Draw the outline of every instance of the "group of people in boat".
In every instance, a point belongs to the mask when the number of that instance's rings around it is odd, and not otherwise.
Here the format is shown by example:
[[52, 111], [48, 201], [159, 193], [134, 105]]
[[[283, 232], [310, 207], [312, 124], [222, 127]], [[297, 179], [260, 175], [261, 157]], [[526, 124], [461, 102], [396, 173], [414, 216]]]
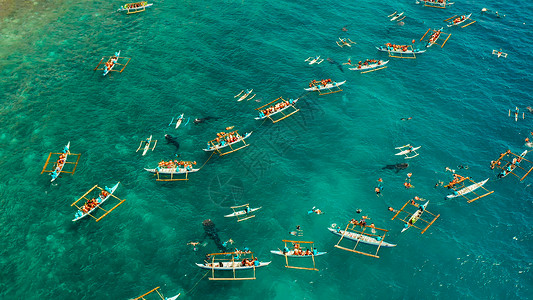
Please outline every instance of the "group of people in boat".
[[[317, 250], [313, 248], [312, 251], [310, 249], [306, 249], [305, 251], [302, 250], [300, 244], [296, 243], [294, 245], [293, 243], [294, 249], [292, 255], [304, 256], [313, 255], [317, 255], [318, 251]], [[291, 251], [286, 247], [285, 246], [282, 252], [284, 253], [282, 254], [287, 254]]]
[[467, 16], [463, 15], [459, 17], [458, 17], [453, 20], [453, 24], [456, 24], [461, 22], [465, 20], [467, 18], [465, 17]]
[[260, 264], [260, 263], [257, 258], [258, 257], [256, 257], [252, 259], [244, 258], [241, 262], [241, 266], [259, 266]]
[[132, 3], [126, 4], [125, 3], [124, 8], [128, 9], [132, 9], [143, 8], [146, 4], [147, 6], [147, 2], [143, 1], [143, 2]]
[[235, 132], [227, 133], [223, 132], [217, 133], [217, 138], [213, 141], [216, 141], [217, 144], [213, 146], [208, 143], [208, 148], [211, 149], [218, 147], [219, 147], [236, 142], [242, 138], [236, 131]]
[[397, 45], [389, 43], [386, 43], [385, 45], [389, 51], [398, 51], [400, 50], [404, 52], [408, 51], [408, 46], [406, 45]]
[[424, 2], [439, 4], [445, 4], [446, 2], [446, 0], [421, 0]]
[[332, 82], [332, 80], [330, 79], [323, 79], [319, 81], [317, 80], [312, 80], [309, 85], [310, 88], [315, 87], [320, 87], [321, 84], [324, 88], [328, 85], [327, 84]]
[[428, 45], [435, 42], [439, 37], [441, 33], [441, 32], [440, 28], [439, 30], [435, 31], [430, 37], [429, 42], [428, 40]]
[[105, 64], [105, 71], [109, 71], [113, 68], [115, 63], [117, 62], [118, 58], [116, 55], [113, 55]]
[[[369, 218], [366, 216], [362, 216], [362, 217], [358, 222], [357, 220], [352, 218], [349, 223], [355, 226], [359, 226], [363, 227], [367, 226], [366, 220]], [[368, 226], [369, 227], [374, 228], [374, 224], [373, 223]]]
[[191, 162], [189, 161], [181, 161], [175, 160], [165, 161], [161, 160], [158, 165], [158, 169], [167, 169], [180, 168], [184, 168], [189, 171], [192, 170], [192, 165], [196, 165], [196, 161]]
[[87, 201], [82, 208], [83, 213], [87, 213], [93, 209], [97, 206], [99, 205], [99, 201], [96, 200], [96, 198], [94, 198], [87, 200]]
[[368, 66], [374, 64], [381, 65], [382, 61], [381, 60], [369, 59], [368, 59], [363, 62], [359, 60], [357, 68], [360, 69], [360, 68]]
[[266, 117], [271, 114], [275, 113], [291, 105], [295, 101], [292, 99], [287, 100], [279, 102], [259, 112], [259, 117], [262, 118]]
[[504, 177], [510, 173], [519, 165], [522, 160], [522, 157], [518, 156], [520, 157], [514, 157], [511, 162], [510, 162], [501, 170], [503, 171], [499, 173], [498, 176], [500, 178]]

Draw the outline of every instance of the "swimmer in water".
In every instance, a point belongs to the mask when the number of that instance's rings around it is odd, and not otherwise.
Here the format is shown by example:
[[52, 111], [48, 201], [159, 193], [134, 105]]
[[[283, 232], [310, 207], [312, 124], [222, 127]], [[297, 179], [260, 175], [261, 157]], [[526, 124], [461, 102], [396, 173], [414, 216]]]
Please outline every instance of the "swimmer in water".
[[401, 118], [402, 121], [410, 120], [413, 118], [411, 117], [407, 118]]

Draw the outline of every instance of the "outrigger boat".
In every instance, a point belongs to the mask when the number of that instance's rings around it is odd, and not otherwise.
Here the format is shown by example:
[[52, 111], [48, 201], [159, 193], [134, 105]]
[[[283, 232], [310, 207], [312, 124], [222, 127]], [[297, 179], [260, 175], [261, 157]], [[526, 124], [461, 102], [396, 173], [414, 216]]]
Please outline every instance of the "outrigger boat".
[[[409, 144], [399, 147], [394, 148], [400, 150], [402, 150], [394, 155], [405, 155], [405, 159], [410, 159], [415, 157], [419, 155], [420, 154], [415, 151], [422, 147], [421, 146], [415, 147], [414, 147]], [[415, 155], [411, 155], [412, 152]]]
[[[319, 81], [317, 80], [312, 80], [309, 84], [309, 88], [305, 88], [306, 91], [318, 91], [320, 95], [324, 95], [339, 92], [343, 90], [339, 87], [344, 84], [345, 84], [346, 80], [341, 82], [337, 82], [333, 81], [333, 83], [331, 79], [324, 79]], [[330, 91], [328, 92], [323, 93], [320, 91], [325, 91], [324, 90]]]
[[[401, 232], [403, 232], [412, 227], [414, 227], [420, 230], [422, 235], [441, 215], [436, 215], [430, 212], [426, 209], [429, 201], [422, 205], [416, 204], [414, 200], [408, 200], [400, 210], [398, 210], [392, 219], [393, 220], [401, 213], [403, 212], [407, 215], [403, 219], [399, 219], [406, 224], [405, 225]], [[405, 207], [410, 204], [418, 208], [413, 214], [404, 211]], [[414, 224], [419, 221], [426, 222], [427, 226], [423, 228], [418, 227]], [[434, 217], [432, 220], [428, 221], [422, 218], [422, 214], [428, 214]]]
[[[315, 261], [315, 257], [327, 254], [327, 252], [319, 252], [314, 246], [314, 242], [310, 241], [302, 241], [282, 240], [285, 244], [283, 250], [271, 250], [270, 252], [276, 255], [285, 256], [286, 264], [286, 268], [309, 270], [319, 271], [316, 267]], [[289, 258], [307, 258], [312, 257], [313, 267], [306, 267], [294, 266], [289, 264]], [[302, 244], [310, 246], [302, 246]], [[289, 244], [291, 249], [288, 248]]]
[[373, 60], [367, 60], [363, 63], [359, 62], [357, 66], [353, 68], [348, 68], [351, 70], [358, 71], [362, 71], [361, 74], [362, 74], [379, 70], [386, 68], [388, 66], [384, 66], [390, 61], [375, 60], [371, 59]]
[[503, 53], [501, 50], [501, 48], [498, 52], [498, 50], [492, 50], [492, 54], [495, 55], [497, 55], [498, 58], [503, 57], [503, 58], [507, 58], [508, 54], [507, 53]]
[[[360, 223], [352, 219], [343, 230], [335, 224], [328, 228], [330, 232], [341, 237], [335, 246], [335, 247], [343, 250], [377, 258], [379, 258], [378, 253], [381, 247], [396, 247], [396, 245], [384, 241], [386, 234], [388, 230], [378, 228], [373, 225], [366, 225], [366, 220], [364, 223]], [[367, 252], [357, 249], [360, 243], [378, 247], [375, 252]], [[346, 239], [356, 242], [354, 248], [348, 248], [340, 245], [342, 240]], [[371, 230], [367, 231], [368, 227]], [[360, 225], [361, 229], [358, 229]]]
[[146, 300], [145, 296], [146, 296], [154, 292], [156, 292], [162, 300], [173, 300], [177, 299], [180, 295], [180, 292], [178, 295], [171, 297], [166, 298], [158, 289], [160, 289], [160, 287], [157, 287], [152, 290], [136, 298], [132, 299], [133, 300]]
[[[70, 152], [70, 140], [67, 145], [63, 149], [62, 153], [49, 153], [49, 155], [42, 170], [41, 174], [45, 172], [51, 173], [51, 182], [53, 182], [59, 177], [61, 173], [74, 174], [79, 160], [81, 155], [82, 154], [74, 154]], [[47, 165], [50, 163], [50, 159], [54, 155], [58, 155], [58, 159], [54, 164], [51, 170], [46, 169]], [[74, 164], [72, 171], [64, 171], [65, 164]], [[73, 156], [77, 157], [75, 162], [68, 162], [67, 160], [69, 156]]]
[[[252, 252], [230, 252], [228, 253], [214, 253], [206, 255], [211, 258], [210, 261], [206, 261], [202, 264], [196, 263], [197, 266], [203, 269], [207, 269], [212, 271], [212, 277], [209, 277], [209, 280], [256, 280], [255, 272], [256, 268], [267, 266], [272, 262], [261, 262], [254, 258]], [[215, 277], [215, 271], [233, 271], [233, 277]], [[243, 270], [253, 270], [253, 277], [237, 277], [237, 271], [241, 271]], [[246, 258], [249, 254], [252, 258]], [[229, 259], [225, 257], [230, 256]]]
[[[441, 27], [441, 28], [437, 30], [433, 30], [433, 32], [430, 36], [425, 47], [428, 48], [436, 44], [441, 46], [441, 48], [444, 47], [444, 46], [449, 38], [450, 38], [451, 34], [449, 34], [442, 32], [443, 27]], [[441, 35], [447, 35], [446, 39], [441, 43], [443, 44], [438, 44], [437, 42], [439, 39]], [[420, 40], [421, 42], [427, 34], [433, 29], [429, 28], [425, 34], [424, 34]]]
[[[150, 137], [143, 141], [141, 141], [139, 146], [137, 150], [135, 151], [137, 152], [142, 149], [144, 150], [143, 151], [142, 156], [144, 156], [150, 148], [151, 143], [154, 142], [154, 144], [152, 148], [152, 152], [154, 150], [157, 144], [157, 140], [152, 140], [152, 134]], [[144, 144], [144, 148], [143, 148], [143, 144]]]
[[176, 122], [176, 127], [175, 125], [176, 130], [181, 124], [184, 116], [183, 112], [178, 118]]
[[262, 208], [263, 207], [251, 208], [250, 208], [249, 204], [243, 204], [245, 205], [233, 206], [231, 207], [233, 211], [233, 213], [223, 216], [226, 217], [237, 217], [237, 222], [239, 222], [255, 217], [255, 215], [252, 215], [252, 213]]
[[74, 217], [73, 222], [77, 221], [91, 214], [95, 210], [102, 204], [111, 197], [117, 188], [120, 182], [119, 182], [111, 188], [105, 187], [97, 197], [92, 199], [87, 200], [87, 201], [81, 208], [81, 210], [79, 206], [77, 212]]
[[416, 3], [416, 4], [420, 4], [418, 3], [423, 2], [425, 7], [431, 7], [444, 9], [447, 7], [445, 6], [450, 6], [454, 4], [454, 2], [451, 2], [451, 3], [446, 0], [417, 0]]
[[127, 14], [132, 14], [142, 12], [148, 7], [150, 7], [154, 4], [144, 1], [140, 2], [132, 3], [125, 4], [118, 9], [117, 12], [127, 11]]
[[[99, 221], [119, 206], [125, 201], [125, 199], [121, 199], [115, 196], [114, 193], [118, 186], [120, 182], [111, 188], [102, 188], [96, 185], [92, 188], [86, 193], [77, 200], [70, 205], [75, 206], [79, 211], [75, 215], [72, 221], [76, 221], [81, 219], [88, 215], [95, 219], [97, 223]], [[120, 202], [107, 211], [100, 206], [111, 197], [116, 199]], [[97, 208], [105, 212], [102, 216], [96, 217], [91, 213], [97, 209]], [[90, 198], [86, 197], [96, 189], [98, 189], [101, 191], [98, 196]], [[76, 204], [83, 199], [85, 199], [85, 204], [81, 207]]]
[[386, 52], [388, 52], [389, 56], [390, 57], [399, 58], [416, 59], [416, 54], [418, 54], [426, 52], [426, 50], [421, 50], [417, 48], [413, 48], [413, 46], [409, 45], [397, 45], [389, 43], [386, 43], [385, 46], [380, 46], [375, 48], [379, 51]]
[[305, 62], [309, 62], [309, 65], [315, 64], [319, 64], [324, 61], [324, 59], [320, 59], [320, 56], [315, 56], [317, 57], [310, 57], [305, 60]]
[[[153, 169], [149, 169], [145, 168], [145, 170], [156, 175], [157, 175], [157, 181], [177, 181], [188, 180], [188, 174], [196, 172], [200, 170], [193, 168], [193, 165], [196, 165], [196, 161], [181, 161], [175, 160], [174, 161], [170, 160], [169, 162], [161, 161], [157, 167]], [[174, 176], [178, 176], [184, 174], [185, 174], [185, 178], [174, 178]], [[165, 176], [165, 178], [161, 178], [161, 176]], [[170, 175], [170, 178], [166, 177]]]
[[341, 37], [337, 38], [340, 40], [336, 41], [337, 45], [342, 48], [342, 47], [346, 46], [351, 47], [352, 44], [356, 44], [357, 43], [348, 38], [339, 38]]
[[[518, 121], [519, 115], [519, 108], [517, 107], [515, 107], [514, 116], [515, 122]], [[511, 116], [511, 110], [509, 110], [508, 115], [510, 118]], [[522, 116], [522, 118], [525, 119], [525, 114], [523, 111]]]
[[[522, 181], [526, 178], [533, 169], [533, 165], [530, 169], [523, 167], [524, 161], [532, 165], [533, 163], [525, 158], [525, 157], [529, 150], [525, 150], [519, 155], [512, 153], [509, 149], [505, 152], [500, 154], [500, 157], [496, 161], [492, 161], [490, 165], [491, 169], [498, 168], [502, 171], [496, 176], [499, 178], [503, 178], [510, 174], [514, 175]], [[514, 172], [517, 170], [522, 170], [526, 173], [521, 177]], [[503, 160], [508, 156], [515, 156], [509, 160]], [[502, 166], [501, 161], [503, 161], [506, 163]]]
[[401, 12], [401, 13], [394, 15], [390, 20], [390, 21], [394, 21], [396, 20], [404, 14], [404, 12]]
[[[131, 59], [131, 58], [124, 57], [120, 57], [120, 51], [121, 53], [120, 49], [119, 51], [115, 53], [115, 55], [108, 57], [102, 57], [101, 61], [98, 64], [95, 68], [94, 71], [99, 70], [103, 70], [103, 76], [106, 76], [109, 72], [113, 71], [121, 73], [125, 68]], [[118, 70], [114, 70], [115, 65], [123, 66], [122, 69]], [[107, 60], [104, 65], [104, 67], [99, 69], [99, 67], [106, 58], [107, 58]], [[118, 63], [119, 58], [120, 59], [127, 60], [125, 63]]]
[[[461, 196], [467, 199], [468, 203], [470, 203], [491, 194], [495, 191], [490, 191], [484, 187], [485, 183], [489, 180], [488, 178], [485, 180], [477, 183], [472, 180], [468, 177], [465, 177], [458, 174], [454, 173], [454, 178], [451, 182], [444, 186], [445, 187], [453, 190], [452, 194], [446, 196], [447, 200]], [[484, 189], [487, 193], [480, 195], [474, 191], [480, 188]], [[465, 195], [472, 193], [477, 197], [471, 199]], [[464, 182], [468, 182], [467, 181], [474, 183], [468, 186], [465, 186]], [[457, 187], [455, 186], [460, 185]]]
[[[237, 130], [228, 133], [222, 132], [217, 134], [217, 138], [208, 142], [207, 143], [207, 148], [202, 150], [208, 152], [217, 151], [219, 154], [221, 156], [237, 151], [250, 145], [245, 142], [245, 139], [249, 137], [254, 131], [247, 133], [243, 136], [240, 135]], [[234, 145], [238, 143], [242, 143], [243, 145], [237, 148], [233, 148], [233, 144]], [[228, 146], [232, 150], [225, 152], [220, 151]]]
[[[444, 21], [448, 23], [447, 27], [459, 26], [469, 20], [472, 14], [471, 12], [470, 14], [466, 15], [458, 16], [460, 17], [454, 16], [449, 18], [445, 20]], [[476, 22], [477, 21], [475, 21], [471, 23], [461, 27], [463, 28]]]
[[[233, 97], [235, 98], [240, 96], [240, 99], [239, 97], [238, 102], [245, 100], [253, 91], [253, 89], [249, 90], [246, 90], [246, 92], [243, 90], [238, 94]], [[251, 100], [252, 99], [257, 95], [255, 93], [253, 96], [247, 99], [247, 101]], [[242, 93], [242, 97], [241, 95]]]
[[[259, 112], [259, 116], [254, 118], [257, 120], [262, 120], [266, 118], [270, 118], [274, 124], [286, 118], [299, 111], [294, 105], [296, 104], [299, 99], [292, 99], [286, 100], [280, 97], [256, 109]], [[283, 116], [279, 118], [275, 118], [278, 114]], [[287, 113], [285, 112], [290, 111]]]

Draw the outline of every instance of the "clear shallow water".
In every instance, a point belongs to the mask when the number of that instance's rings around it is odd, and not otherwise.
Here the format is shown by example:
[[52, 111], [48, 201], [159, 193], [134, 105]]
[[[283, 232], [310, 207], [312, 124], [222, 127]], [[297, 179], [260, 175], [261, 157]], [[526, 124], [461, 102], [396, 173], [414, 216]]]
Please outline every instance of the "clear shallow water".
[[[91, 5], [65, 1], [40, 7], [29, 6], [3, 16], [0, 61], [1, 120], [0, 153], [2, 215], [1, 298], [95, 298], [128, 299], [160, 285], [167, 296], [180, 291], [190, 298], [267, 299], [303, 299], [368, 297], [375, 298], [528, 298], [532, 289], [531, 178], [521, 183], [512, 178], [497, 181], [487, 164], [508, 148], [518, 153], [524, 149], [523, 140], [531, 129], [531, 115], [516, 123], [506, 116], [509, 108], [531, 106], [531, 43], [526, 37], [532, 23], [531, 4], [503, 7], [497, 2], [483, 4], [508, 16], [501, 19], [479, 14], [478, 3], [464, 2], [444, 11], [403, 3], [394, 8], [375, 1], [355, 5], [339, 3], [334, 7], [308, 3], [188, 2], [183, 3], [159, 2], [144, 13], [129, 16], [113, 13], [122, 2], [92, 1]], [[261, 259], [274, 261], [269, 267], [257, 270], [257, 281], [226, 283], [209, 282], [193, 264], [217, 247], [207, 238], [196, 253], [186, 242], [203, 239], [202, 220], [209, 218], [215, 222], [222, 240], [233, 239], [236, 247], [250, 247]], [[443, 50], [434, 46], [416, 60], [392, 60], [384, 71], [361, 75], [325, 61], [316, 67], [303, 63], [308, 56], [321, 55], [340, 62], [387, 57], [373, 48], [385, 42], [406, 43], [421, 37], [428, 27], [441, 27], [445, 18], [471, 11], [477, 23], [464, 29], [450, 28], [452, 35]], [[159, 183], [142, 170], [174, 155], [176, 149], [164, 142], [165, 132], [178, 137], [181, 157], [204, 163], [210, 156], [200, 150], [215, 133], [232, 124], [242, 132], [255, 130], [246, 149], [224, 157], [214, 157], [187, 182]], [[359, 207], [379, 227], [389, 229], [388, 241], [398, 244], [397, 248], [380, 250], [380, 260], [359, 256], [333, 248], [338, 239], [325, 229], [332, 223], [345, 224]], [[299, 97], [310, 79], [326, 78], [347, 81], [344, 92], [327, 96], [305, 95], [300, 104], [300, 112], [276, 125], [254, 121], [254, 108], [278, 97]], [[128, 200], [99, 223], [87, 220], [73, 224], [71, 203], [95, 184], [108, 185], [121, 181], [117, 196]], [[282, 258], [269, 255], [298, 223], [304, 230], [304, 239], [331, 253], [316, 260], [320, 273], [285, 269]], [[469, 165], [464, 174], [479, 180], [491, 177], [487, 187], [496, 193], [470, 204], [443, 200], [446, 190], [433, 188], [436, 181], [449, 179], [445, 166]], [[402, 224], [392, 220], [386, 206], [399, 207], [415, 194], [431, 200], [429, 210], [442, 216], [423, 236], [413, 231], [399, 235]], [[73, 153], [83, 153], [75, 176], [66, 175], [50, 186], [49, 177], [39, 174], [49, 152], [58, 150], [70, 140]], [[132, 59], [123, 73], [104, 77], [91, 71], [102, 57], [119, 50]], [[400, 162], [393, 147], [410, 143], [423, 146], [407, 170], [396, 173], [381, 167]], [[247, 203], [263, 207], [254, 219], [239, 223], [223, 218], [232, 205]], [[172, 117], [184, 112], [187, 117], [217, 116], [221, 119], [171, 130], [167, 125]], [[151, 134], [160, 142], [155, 150], [144, 157], [134, 152], [140, 140]], [[251, 87], [262, 102], [235, 102], [234, 94]], [[405, 26], [396, 26], [385, 17], [396, 10], [406, 13]], [[341, 35], [358, 42], [351, 48], [338, 48], [334, 42]], [[376, 198], [373, 189], [377, 178], [384, 178], [383, 197]], [[414, 189], [405, 190], [403, 184], [407, 171], [412, 172]], [[489, 53], [501, 47], [510, 56], [499, 60]], [[325, 215], [307, 215], [312, 206], [319, 207]], [[398, 120], [413, 115], [408, 123]]]

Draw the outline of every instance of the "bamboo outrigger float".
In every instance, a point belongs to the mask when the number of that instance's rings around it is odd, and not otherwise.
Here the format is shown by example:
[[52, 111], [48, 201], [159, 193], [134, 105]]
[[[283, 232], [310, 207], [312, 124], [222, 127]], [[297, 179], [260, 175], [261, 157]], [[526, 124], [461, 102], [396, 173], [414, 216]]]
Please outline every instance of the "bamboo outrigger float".
[[[394, 220], [401, 212], [405, 213], [405, 217], [401, 218], [400, 220], [405, 223], [405, 227], [400, 231], [403, 232], [412, 227], [416, 228], [420, 230], [422, 235], [440, 216], [440, 214], [436, 215], [426, 210], [426, 208], [429, 203], [429, 201], [422, 205], [417, 204], [414, 200], [408, 200], [400, 210], [398, 210], [391, 220]], [[417, 212], [411, 213], [404, 211], [407, 205], [411, 205], [417, 208]], [[427, 224], [427, 226], [422, 228], [414, 225], [417, 221], [421, 221]], [[430, 220], [426, 220], [422, 218], [422, 214], [428, 214], [434, 217]]]
[[[533, 166], [529, 168], [528, 167], [524, 168], [523, 164], [524, 161], [529, 163], [533, 165], [533, 163], [525, 158], [525, 156], [528, 152], [528, 150], [523, 151], [520, 155], [515, 154], [510, 151], [512, 150], [508, 150], [505, 152], [500, 154], [500, 157], [495, 161], [491, 161], [491, 169], [497, 168], [502, 170], [498, 173], [497, 177], [500, 178], [506, 177], [507, 175], [511, 174], [517, 177], [521, 181], [525, 179], [533, 169]], [[526, 173], [521, 176], [517, 174], [517, 170], [521, 170]]]
[[[204, 264], [195, 263], [198, 267], [212, 271], [211, 276], [207, 279], [222, 281], [226, 280], [230, 281], [241, 280], [256, 280], [256, 268], [267, 266], [272, 262], [260, 262], [253, 256], [253, 252], [226, 252], [224, 253], [217, 253], [207, 254], [211, 258], [210, 262], [204, 260]], [[253, 270], [253, 277], [237, 277], [237, 270]], [[232, 271], [232, 277], [216, 277], [215, 271]], [[230, 255], [230, 259], [226, 257]], [[249, 258], [245, 256], [251, 256]]]
[[292, 99], [286, 100], [280, 97], [262, 106], [255, 109], [259, 112], [259, 117], [254, 118], [257, 120], [262, 120], [268, 117], [274, 124], [290, 116], [299, 111], [294, 105], [296, 104], [299, 99], [294, 100]]
[[[352, 220], [347, 225], [344, 230], [334, 224], [327, 229], [332, 233], [341, 237], [334, 247], [347, 251], [372, 257], [379, 258], [378, 253], [381, 247], [394, 247], [397, 245], [384, 242], [385, 237], [388, 230], [378, 228], [372, 225], [367, 226], [365, 221], [363, 225]], [[359, 250], [358, 247], [361, 244], [365, 244], [374, 246], [378, 246], [375, 252], [367, 252]], [[353, 248], [348, 248], [340, 245], [343, 239], [347, 239], [356, 242]]]
[[[247, 133], [243, 136], [240, 135], [237, 130], [228, 133], [222, 132], [217, 134], [217, 138], [208, 142], [207, 143], [207, 148], [203, 151], [209, 152], [216, 151], [221, 156], [223, 156], [234, 152], [249, 146], [244, 140], [249, 137], [254, 131]], [[229, 147], [230, 151], [224, 151], [222, 150]]]
[[143, 2], [129, 3], [125, 4], [118, 9], [117, 12], [127, 11], [127, 14], [133, 14], [145, 11], [147, 7], [151, 7], [154, 3], [149, 3], [146, 1], [141, 1]]
[[[100, 70], [104, 71], [103, 76], [105, 76], [110, 72], [117, 72], [121, 73], [125, 69], [131, 58], [125, 57], [120, 57], [120, 52], [122, 51], [118, 51], [112, 56], [106, 56], [102, 57], [100, 61], [93, 71]], [[123, 66], [120, 70], [116, 70], [114, 69], [115, 65]], [[101, 69], [99, 67], [105, 59], [106, 61]], [[122, 63], [118, 63], [120, 59]]]
[[[448, 199], [455, 198], [461, 196], [468, 200], [466, 202], [470, 203], [489, 195], [495, 191], [491, 191], [485, 188], [484, 185], [489, 179], [488, 178], [483, 181], [479, 182], [474, 182], [471, 178], [462, 176], [458, 174], [454, 174], [454, 179], [446, 185], [444, 187], [448, 188], [453, 190], [453, 193], [445, 197]], [[487, 193], [479, 194], [474, 191], [481, 188]], [[475, 195], [474, 199], [470, 197], [466, 195], [471, 193]], [[470, 182], [472, 184], [465, 185], [466, 182]]]
[[149, 300], [145, 298], [148, 295], [154, 292], [156, 292], [161, 299], [164, 300], [173, 300], [177, 299], [180, 295], [181, 293], [175, 296], [166, 298], [164, 296], [158, 289], [160, 289], [160, 287], [156, 287], [150, 291], [140, 296], [133, 299], [131, 300]]
[[[445, 9], [448, 6], [450, 6], [454, 4], [454, 2], [450, 2], [446, 0], [421, 0], [419, 1], [423, 2], [425, 7], [429, 7]], [[417, 1], [417, 3], [419, 3], [418, 0]]]
[[[73, 221], [76, 221], [86, 216], [90, 216], [98, 222], [123, 203], [126, 199], [121, 199], [115, 196], [114, 193], [120, 182], [110, 189], [106, 187], [102, 188], [97, 185], [94, 186], [87, 192], [77, 200], [70, 205], [75, 206], [79, 211], [77, 212]], [[116, 199], [120, 202], [108, 210], [102, 208], [100, 205], [111, 197]], [[104, 211], [105, 213], [99, 217], [95, 216], [91, 213], [97, 209]], [[95, 196], [89, 199], [87, 196], [92, 193], [96, 189], [101, 191], [98, 196]], [[77, 203], [84, 198], [85, 202], [81, 207]]]
[[[51, 182], [55, 181], [59, 177], [61, 173], [74, 174], [81, 155], [82, 154], [75, 154], [70, 152], [70, 142], [64, 147], [63, 152], [59, 153], [49, 153], [49, 155], [41, 172], [41, 174], [46, 173], [44, 172], [51, 173], [52, 178]], [[58, 155], [58, 159], [53, 158], [52, 162], [54, 162], [52, 169], [48, 170], [47, 171], [47, 167], [53, 155], [55, 156]], [[66, 172], [63, 168], [67, 165], [73, 165], [72, 170]], [[76, 162], [68, 162], [68, 157], [76, 157]]]
[[[171, 160], [167, 162], [161, 161], [157, 167], [153, 169], [149, 169], [145, 168], [145, 170], [153, 174], [157, 177], [156, 181], [187, 181], [189, 173], [200, 171], [192, 166], [196, 165], [196, 161], [185, 161]], [[179, 176], [185, 174], [185, 178], [180, 177], [176, 178], [175, 176]]]
[[[309, 270], [320, 271], [316, 268], [315, 257], [326, 254], [328, 252], [318, 252], [312, 241], [300, 241], [286, 240], [282, 240], [285, 244], [283, 250], [271, 250], [270, 253], [278, 255], [285, 256], [286, 264], [286, 268]], [[289, 257], [294, 258], [300, 258], [311, 257], [312, 261], [312, 267], [303, 267], [290, 265], [288, 259]], [[301, 244], [308, 245], [307, 247]]]
[[[427, 34], [432, 30], [433, 32], [427, 42], [426, 47], [427, 49], [435, 44], [441, 46], [441, 49], [445, 45], [448, 39], [450, 38], [451, 34], [446, 33], [442, 32], [443, 27], [437, 30], [436, 30], [429, 28], [426, 32], [421, 38], [420, 41], [422, 41]], [[442, 35], [446, 36], [445, 40], [440, 44], [439, 45], [438, 41]]]
[[239, 222], [247, 220], [256, 217], [252, 213], [262, 208], [263, 207], [254, 208], [250, 208], [249, 204], [243, 204], [245, 205], [233, 206], [230, 208], [234, 211], [232, 212], [234, 213], [223, 216], [225, 217], [237, 217], [237, 222]]

